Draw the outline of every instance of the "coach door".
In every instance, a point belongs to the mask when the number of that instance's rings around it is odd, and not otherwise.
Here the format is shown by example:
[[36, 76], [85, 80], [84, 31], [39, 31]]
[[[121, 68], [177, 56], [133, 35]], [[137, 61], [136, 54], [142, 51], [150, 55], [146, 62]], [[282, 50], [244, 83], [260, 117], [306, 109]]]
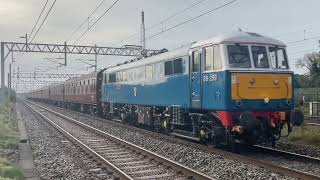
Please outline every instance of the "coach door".
[[190, 78], [191, 92], [191, 107], [194, 108], [201, 108], [201, 103], [202, 105], [201, 98], [202, 91], [201, 88], [202, 88], [201, 73], [202, 49], [200, 49], [192, 52], [191, 61], [190, 74], [191, 74]]

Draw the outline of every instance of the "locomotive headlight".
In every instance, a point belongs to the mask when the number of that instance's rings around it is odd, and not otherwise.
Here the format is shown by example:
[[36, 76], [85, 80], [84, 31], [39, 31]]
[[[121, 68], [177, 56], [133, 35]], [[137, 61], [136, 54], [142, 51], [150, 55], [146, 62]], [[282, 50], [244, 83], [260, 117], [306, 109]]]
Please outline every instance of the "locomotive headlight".
[[269, 103], [270, 99], [267, 97], [264, 98], [264, 103], [267, 103], [265, 104]]
[[236, 75], [232, 75], [231, 80], [232, 80], [232, 84], [237, 84], [237, 76]]
[[292, 83], [292, 78], [293, 77], [289, 76], [287, 81], [290, 86]]

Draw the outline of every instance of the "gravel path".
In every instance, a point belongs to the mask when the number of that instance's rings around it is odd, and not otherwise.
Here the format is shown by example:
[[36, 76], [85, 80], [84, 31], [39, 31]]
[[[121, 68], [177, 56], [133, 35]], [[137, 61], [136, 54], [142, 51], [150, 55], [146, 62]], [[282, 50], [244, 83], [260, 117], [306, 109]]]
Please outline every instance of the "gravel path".
[[93, 118], [91, 119], [85, 116], [81, 116], [56, 108], [57, 111], [75, 119], [123, 139], [161, 155], [194, 169], [204, 173], [218, 179], [288, 179], [292, 179], [292, 178], [273, 173], [269, 171], [259, 167], [249, 164], [247, 164], [226, 158], [220, 155], [208, 153], [199, 149], [183, 145], [170, 142], [167, 142], [162, 139], [139, 133], [139, 132], [127, 129], [128, 128], [121, 127], [105, 122], [98, 121]]
[[92, 180], [99, 179], [108, 179], [112, 178], [108, 173], [98, 167], [91, 159], [87, 158], [85, 152], [78, 149], [61, 134], [50, 125], [42, 120], [37, 118], [26, 109], [23, 105], [19, 104], [18, 107], [25, 121], [30, 143], [33, 151], [34, 160], [36, 168], [40, 175], [42, 179], [55, 179], [82, 180], [88, 179]]

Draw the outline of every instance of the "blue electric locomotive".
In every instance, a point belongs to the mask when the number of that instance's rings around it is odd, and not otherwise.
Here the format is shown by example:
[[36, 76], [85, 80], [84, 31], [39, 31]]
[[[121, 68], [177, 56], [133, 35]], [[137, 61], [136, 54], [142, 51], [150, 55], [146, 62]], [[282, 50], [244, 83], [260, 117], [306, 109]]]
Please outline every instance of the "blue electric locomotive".
[[251, 143], [273, 143], [279, 139], [284, 124], [288, 124], [289, 132], [293, 125], [299, 125], [303, 120], [303, 114], [298, 110], [294, 110], [294, 102], [292, 82], [293, 72], [289, 70], [289, 65], [284, 43], [277, 40], [254, 33], [240, 31], [232, 33], [216, 36], [206, 40], [193, 43], [175, 50], [150, 57], [123, 64], [104, 70], [102, 82], [102, 91], [101, 100], [103, 113], [107, 116], [118, 116], [123, 121], [134, 124], [148, 125], [160, 130], [164, 130], [173, 135], [206, 141], [216, 144], [227, 144], [236, 140]]

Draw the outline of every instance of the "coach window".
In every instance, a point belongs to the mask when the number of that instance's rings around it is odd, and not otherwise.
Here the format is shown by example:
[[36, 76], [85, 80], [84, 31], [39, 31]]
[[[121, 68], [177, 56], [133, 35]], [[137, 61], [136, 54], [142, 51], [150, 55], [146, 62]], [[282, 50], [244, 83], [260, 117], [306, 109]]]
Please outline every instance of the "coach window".
[[250, 59], [248, 46], [242, 45], [228, 45], [227, 48], [228, 51], [229, 65], [232, 68], [250, 68], [251, 66], [251, 64]]
[[267, 54], [266, 47], [262, 46], [253, 46], [251, 47], [253, 60], [254, 62], [254, 66], [257, 68], [269, 68], [269, 66]]
[[165, 64], [165, 75], [167, 76], [168, 75], [172, 75], [173, 74], [173, 70], [172, 61], [166, 61]]
[[182, 74], [183, 72], [182, 62], [182, 58], [177, 59], [173, 60], [173, 73], [176, 74]]

